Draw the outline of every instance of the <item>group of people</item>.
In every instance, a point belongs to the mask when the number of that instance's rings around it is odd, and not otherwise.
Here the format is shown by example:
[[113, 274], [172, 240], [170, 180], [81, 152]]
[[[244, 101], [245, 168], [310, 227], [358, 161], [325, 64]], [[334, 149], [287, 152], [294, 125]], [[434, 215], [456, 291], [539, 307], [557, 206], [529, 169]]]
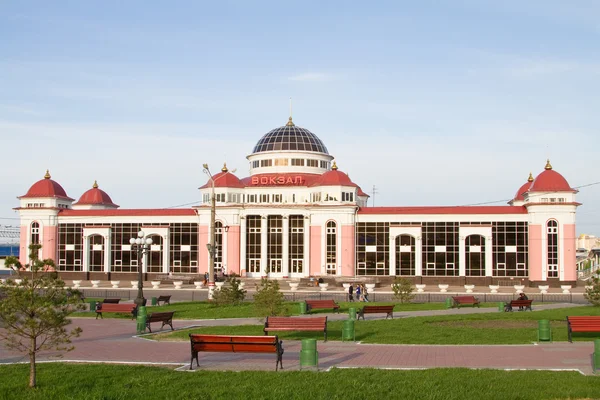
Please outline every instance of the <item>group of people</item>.
[[354, 287], [351, 283], [348, 289], [348, 300], [351, 302], [355, 301], [354, 300], [354, 293], [356, 296], [356, 301], [370, 302], [369, 301], [368, 296], [368, 292], [364, 284], [358, 284], [356, 285], [356, 289], [354, 289]]

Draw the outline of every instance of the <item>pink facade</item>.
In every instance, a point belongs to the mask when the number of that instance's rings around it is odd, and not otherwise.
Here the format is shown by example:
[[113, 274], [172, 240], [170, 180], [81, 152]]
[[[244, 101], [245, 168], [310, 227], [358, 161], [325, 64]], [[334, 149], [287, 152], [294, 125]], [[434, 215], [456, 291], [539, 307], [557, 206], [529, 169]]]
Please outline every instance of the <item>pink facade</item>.
[[542, 235], [543, 229], [541, 225], [534, 225], [530, 224], [529, 227], [528, 245], [529, 257], [529, 279], [533, 281], [541, 281], [545, 279], [542, 274], [543, 256]]
[[574, 224], [565, 224], [563, 226], [562, 251], [564, 274], [563, 280], [568, 281], [573, 281], [577, 280], [576, 263], [576, 247], [575, 249], [576, 228]]
[[19, 258], [20, 262], [24, 265], [27, 261], [27, 259], [29, 255], [28, 243], [29, 231], [29, 227], [27, 226], [21, 226], [20, 229], [20, 251]]
[[228, 273], [235, 273], [240, 275], [240, 226], [230, 226], [228, 232], [226, 233], [227, 237], [227, 267]]
[[314, 276], [315, 275], [321, 275], [321, 265], [322, 261], [321, 256], [321, 236], [322, 238], [321, 230], [322, 230], [321, 226], [310, 226], [310, 261], [309, 274]]
[[42, 259], [49, 259], [56, 260], [56, 252], [57, 226], [43, 226], [42, 243]]
[[342, 272], [340, 273], [344, 276], [353, 276], [355, 272], [355, 227], [352, 225], [342, 225], [341, 230], [342, 237], [341, 250], [341, 266]]

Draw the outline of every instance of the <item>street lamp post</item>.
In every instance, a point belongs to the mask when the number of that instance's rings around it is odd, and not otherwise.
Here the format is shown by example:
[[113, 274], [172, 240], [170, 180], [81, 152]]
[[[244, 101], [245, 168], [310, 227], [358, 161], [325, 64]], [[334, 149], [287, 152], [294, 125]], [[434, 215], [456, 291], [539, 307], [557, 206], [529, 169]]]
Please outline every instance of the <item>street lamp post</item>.
[[138, 273], [138, 290], [136, 299], [134, 301], [137, 307], [137, 332], [142, 334], [145, 330], [146, 318], [146, 312], [145, 301], [143, 293], [143, 274], [142, 267], [144, 255], [148, 252], [152, 243], [152, 239], [148, 237], [145, 237], [145, 233], [140, 230], [137, 234], [137, 238], [130, 238], [129, 242], [134, 250], [135, 249], [137, 255]]
[[[216, 249], [215, 240], [216, 233], [215, 230], [216, 208], [215, 185], [215, 181], [226, 175], [229, 171], [225, 165], [222, 169], [222, 175], [215, 177], [212, 174], [207, 163], [203, 163], [203, 171], [209, 178], [211, 186], [211, 208], [209, 234], [209, 243], [206, 244], [210, 256], [209, 260], [208, 275], [209, 273], [208, 282], [208, 300], [212, 300], [214, 291], [215, 281], [215, 277], [214, 273]], [[232, 173], [235, 173], [235, 169], [230, 172]]]

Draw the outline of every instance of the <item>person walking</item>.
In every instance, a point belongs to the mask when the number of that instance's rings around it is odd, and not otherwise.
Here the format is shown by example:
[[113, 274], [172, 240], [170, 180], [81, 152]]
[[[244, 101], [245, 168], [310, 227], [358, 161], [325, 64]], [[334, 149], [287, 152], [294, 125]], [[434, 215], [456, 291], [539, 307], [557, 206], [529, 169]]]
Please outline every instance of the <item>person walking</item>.
[[357, 301], [362, 301], [361, 294], [361, 285], [359, 284], [357, 284], [356, 291], [356, 297]]
[[348, 289], [348, 300], [349, 302], [353, 302], [354, 300], [353, 298], [354, 288], [352, 284], [351, 283]]
[[367, 287], [363, 285], [362, 289], [362, 293], [363, 299], [365, 302], [369, 302], [368, 296], [368, 292], [366, 288]]

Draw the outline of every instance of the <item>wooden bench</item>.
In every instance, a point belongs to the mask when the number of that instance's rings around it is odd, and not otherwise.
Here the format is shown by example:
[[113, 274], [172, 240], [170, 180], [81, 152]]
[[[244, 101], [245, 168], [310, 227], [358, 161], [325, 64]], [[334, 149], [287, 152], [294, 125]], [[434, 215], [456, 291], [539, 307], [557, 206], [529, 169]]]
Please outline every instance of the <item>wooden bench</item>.
[[112, 304], [119, 304], [119, 303], [121, 299], [119, 298], [107, 298], [102, 300], [101, 303]]
[[96, 320], [100, 316], [102, 320], [103, 318], [102, 314], [106, 312], [123, 313], [132, 313], [132, 320], [136, 315], [136, 304], [131, 303], [121, 304], [113, 304], [109, 303], [105, 304], [104, 303], [99, 306], [96, 310]]
[[324, 332], [324, 341], [327, 341], [327, 316], [323, 317], [313, 317], [309, 318], [299, 317], [267, 317], [264, 327], [265, 336], [270, 331], [320, 331]]
[[572, 344], [572, 332], [600, 332], [600, 316], [567, 316], [568, 332], [568, 339]]
[[532, 304], [533, 300], [513, 300], [508, 303], [505, 304], [505, 308], [504, 311], [507, 312], [511, 312], [513, 311], [513, 307], [518, 307], [520, 311], [530, 309], [528, 310], [532, 311]]
[[161, 329], [166, 325], [169, 325], [173, 331], [174, 329], [172, 324], [173, 314], [174, 316], [174, 311], [170, 312], [155, 312], [148, 315], [146, 319], [146, 326], [150, 333], [152, 333], [150, 325], [153, 322], [162, 322]]
[[365, 320], [364, 314], [377, 313], [386, 313], [386, 319], [390, 316], [393, 320], [393, 313], [394, 305], [374, 305], [370, 306], [365, 306], [360, 310], [358, 311], [357, 316], [357, 320], [361, 317]]
[[157, 303], [159, 306], [162, 301], [163, 303], [163, 305], [168, 304], [170, 305], [170, 301], [171, 295], [162, 295], [157, 298]]
[[305, 300], [307, 313], [310, 313], [311, 310], [316, 309], [332, 309], [337, 312], [339, 313], [339, 306], [334, 300], [330, 299], [331, 300]]
[[469, 305], [480, 307], [480, 303], [479, 299], [478, 299], [473, 296], [454, 296], [453, 298], [452, 296], [453, 302], [453, 308], [455, 307], [460, 308], [461, 305]]
[[282, 362], [283, 348], [282, 341], [279, 340], [277, 336], [238, 336], [216, 335], [189, 334], [191, 346], [191, 354], [190, 371], [192, 368], [194, 358], [199, 368], [198, 355], [199, 352], [223, 352], [246, 353], [276, 353], [276, 372], [280, 364], [283, 370]]

